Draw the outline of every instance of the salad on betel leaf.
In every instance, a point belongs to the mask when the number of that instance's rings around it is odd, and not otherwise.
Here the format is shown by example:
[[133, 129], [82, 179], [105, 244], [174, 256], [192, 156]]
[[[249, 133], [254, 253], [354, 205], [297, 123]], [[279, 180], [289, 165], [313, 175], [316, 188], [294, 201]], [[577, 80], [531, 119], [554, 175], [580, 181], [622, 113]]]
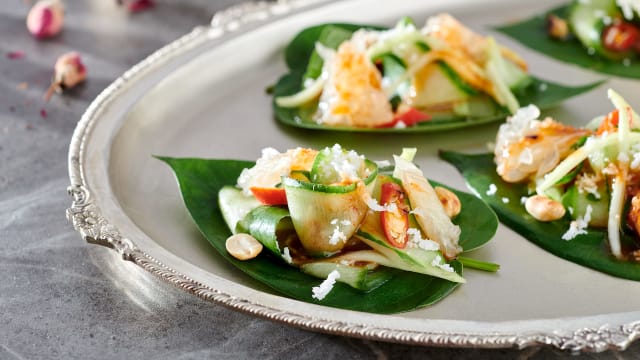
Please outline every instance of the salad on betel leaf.
[[184, 159], [161, 157], [176, 173], [186, 206], [202, 233], [221, 254], [238, 268], [281, 293], [300, 300], [341, 308], [380, 313], [406, 311], [432, 304], [446, 296], [464, 281], [462, 266], [496, 272], [498, 265], [460, 255], [483, 245], [493, 237], [497, 227], [497, 218], [488, 206], [475, 197], [426, 179], [422, 170], [413, 163], [415, 149], [405, 149], [400, 156], [394, 156], [394, 166], [388, 161], [374, 162], [353, 151], [335, 145], [324, 149], [294, 148], [281, 153], [272, 148], [265, 149], [257, 162], [226, 160]]
[[303, 128], [356, 131], [403, 132], [446, 130], [500, 120], [513, 113], [522, 105], [533, 103], [544, 109], [594, 88], [598, 83], [575, 87], [569, 87], [538, 79], [529, 74], [527, 62], [518, 54], [497, 42], [494, 38], [481, 35], [466, 27], [448, 13], [427, 18], [425, 26], [419, 29], [409, 18], [402, 19], [395, 27], [388, 29], [372, 26], [348, 24], [324, 24], [305, 29], [292, 40], [285, 52], [289, 73], [281, 78], [274, 88], [274, 110], [276, 118], [284, 124]]
[[632, 0], [574, 0], [567, 4], [551, 10], [545, 14], [535, 16], [519, 22], [498, 27], [497, 30], [501, 31], [531, 48], [556, 59], [602, 73], [631, 78], [640, 78], [640, 2]]
[[540, 112], [534, 105], [522, 108], [498, 129], [494, 154], [468, 155], [452, 152], [442, 152], [441, 156], [456, 166], [463, 174], [468, 184], [495, 209], [502, 221], [539, 246], [561, 257], [594, 269], [622, 278], [640, 280], [640, 117], [616, 91], [609, 90], [609, 97], [616, 109], [605, 115], [594, 118], [584, 129], [568, 126], [549, 118], [538, 120]]

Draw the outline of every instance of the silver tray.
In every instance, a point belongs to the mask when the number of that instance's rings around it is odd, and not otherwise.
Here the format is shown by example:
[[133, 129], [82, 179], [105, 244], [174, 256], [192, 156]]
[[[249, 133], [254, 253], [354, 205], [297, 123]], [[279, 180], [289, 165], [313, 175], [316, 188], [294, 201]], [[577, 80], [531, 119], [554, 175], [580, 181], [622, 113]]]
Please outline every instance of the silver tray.
[[[335, 1], [288, 0], [271, 3], [250, 3], [216, 14], [210, 26], [201, 27], [162, 48], [126, 72], [96, 98], [80, 120], [72, 138], [69, 152], [70, 194], [73, 199], [66, 215], [87, 242], [106, 246], [157, 277], [203, 299], [264, 318], [319, 332], [402, 343], [441, 346], [495, 348], [546, 345], [575, 352], [597, 352], [609, 349], [623, 349], [640, 336], [640, 283], [610, 277], [550, 255], [501, 225], [493, 241], [473, 255], [503, 265], [498, 275], [468, 271], [468, 283], [434, 306], [396, 315], [378, 315], [335, 309], [285, 298], [233, 268], [200, 236], [184, 208], [172, 172], [151, 155], [220, 158], [256, 159], [263, 147], [274, 146], [281, 150], [297, 146], [322, 147], [338, 142], [376, 159], [386, 159], [406, 146], [419, 147], [418, 161], [429, 177], [465, 190], [464, 182], [452, 167], [437, 159], [437, 148], [480, 151], [494, 138], [497, 124], [438, 134], [386, 135], [318, 132], [282, 127], [272, 117], [269, 96], [264, 92], [285, 70], [281, 51], [296, 31], [313, 24], [332, 21], [389, 24], [407, 14], [419, 21], [442, 10], [450, 12], [480, 32], [491, 32], [490, 26], [539, 12], [557, 5], [558, 1], [454, 0], [422, 2], [403, 0], [382, 3], [371, 0]], [[571, 84], [596, 80], [603, 77], [557, 62], [527, 50], [494, 32], [497, 38], [525, 55], [535, 76]], [[580, 124], [611, 109], [603, 87], [570, 101], [548, 113], [565, 122]], [[634, 81], [611, 79], [607, 84], [626, 96], [631, 103], [640, 106], [640, 94]]]

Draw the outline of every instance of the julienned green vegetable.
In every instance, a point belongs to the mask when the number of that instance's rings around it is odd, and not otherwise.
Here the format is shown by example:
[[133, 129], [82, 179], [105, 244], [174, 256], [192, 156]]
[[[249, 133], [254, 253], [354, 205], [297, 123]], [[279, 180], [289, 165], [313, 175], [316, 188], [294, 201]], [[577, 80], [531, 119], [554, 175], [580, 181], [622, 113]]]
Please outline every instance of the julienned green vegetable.
[[535, 103], [542, 107], [552, 106], [567, 98], [589, 90], [598, 84], [569, 88], [536, 79], [528, 74], [526, 62], [512, 51], [500, 45], [492, 38], [487, 38], [475, 33], [446, 13], [428, 19], [426, 25], [420, 29], [410, 20], [404, 19], [391, 29], [344, 24], [329, 24], [312, 27], [300, 32], [289, 45], [286, 52], [290, 73], [282, 78], [275, 87], [274, 106], [276, 117], [288, 125], [321, 129], [372, 131], [414, 131], [441, 130], [493, 121], [515, 112], [520, 106]]
[[551, 10], [547, 14], [535, 16], [520, 22], [499, 27], [498, 29], [529, 47], [557, 59], [603, 73], [632, 78], [640, 78], [640, 31], [637, 2], [610, 0], [592, 0], [588, 1], [574, 0], [565, 5]]
[[[234, 161], [160, 158], [173, 167], [177, 175], [186, 205], [201, 231], [220, 253], [240, 269], [284, 294], [300, 299], [343, 308], [383, 313], [405, 311], [431, 304], [445, 296], [463, 281], [460, 262], [444, 254], [436, 242], [428, 240], [411, 214], [409, 241], [402, 247], [395, 247], [388, 242], [380, 224], [381, 212], [395, 210], [378, 202], [379, 190], [378, 177], [391, 179], [390, 174], [378, 174], [376, 165], [353, 152], [334, 147], [320, 150], [296, 149], [281, 153], [267, 149], [255, 164]], [[497, 226], [496, 218], [484, 204], [470, 195], [454, 191], [462, 206], [462, 212], [450, 221], [454, 227], [459, 227], [458, 241], [459, 251], [474, 249], [488, 241], [493, 235]], [[224, 242], [230, 233], [247, 233], [259, 240], [264, 246], [263, 254], [248, 261], [237, 261], [225, 251]], [[269, 201], [277, 198], [276, 193], [264, 190], [270, 188], [287, 192], [287, 182], [296, 182], [295, 191], [304, 188], [305, 194], [293, 193], [292, 202], [307, 203], [294, 222], [294, 210], [288, 205], [265, 205]], [[361, 212], [358, 206], [352, 206], [354, 193], [364, 196], [365, 214], [358, 227], [353, 225], [357, 218], [345, 216], [345, 212], [351, 214]], [[303, 244], [298, 235], [298, 229], [314, 226], [317, 239]], [[317, 208], [311, 216], [309, 208], [323, 206], [330, 203], [332, 214], [318, 214]], [[474, 266], [495, 271], [494, 265], [480, 261]], [[311, 178], [330, 179], [331, 183], [312, 183]], [[267, 169], [279, 172], [277, 178], [265, 173]], [[261, 196], [260, 200], [251, 195], [254, 190]], [[333, 196], [329, 202], [321, 198], [327, 195]], [[354, 227], [357, 232], [347, 236]], [[320, 152], [325, 160], [318, 161]], [[331, 287], [330, 281], [339, 281]], [[209, 191], [215, 191], [213, 198]]]
[[443, 152], [442, 156], [460, 169], [471, 187], [494, 207], [503, 221], [517, 230], [524, 236], [556, 254], [581, 264], [621, 277], [640, 280], [640, 133], [640, 117], [622, 97], [610, 89], [609, 96], [616, 109], [607, 115], [593, 120], [594, 128], [580, 129], [560, 124], [551, 119], [537, 120], [540, 112], [532, 108], [522, 109], [501, 126], [497, 136], [495, 152], [491, 158]]

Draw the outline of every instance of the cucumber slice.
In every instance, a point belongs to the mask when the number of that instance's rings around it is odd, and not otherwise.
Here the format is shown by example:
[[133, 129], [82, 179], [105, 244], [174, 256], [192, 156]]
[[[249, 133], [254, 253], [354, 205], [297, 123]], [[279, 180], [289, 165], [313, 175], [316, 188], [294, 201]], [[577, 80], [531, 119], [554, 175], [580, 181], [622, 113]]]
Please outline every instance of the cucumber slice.
[[464, 102], [458, 103], [453, 106], [453, 113], [460, 116], [472, 118], [480, 118], [492, 116], [498, 113], [500, 109], [494, 100], [487, 95], [483, 94], [469, 98]]
[[416, 108], [427, 109], [439, 108], [445, 105], [465, 102], [471, 96], [478, 93], [468, 85], [447, 65], [441, 62], [437, 63], [431, 63], [418, 71], [413, 79], [413, 87], [416, 93], [411, 100], [411, 105]]
[[223, 218], [225, 221], [232, 234], [238, 233], [237, 224], [252, 210], [262, 205], [260, 202], [253, 197], [244, 195], [240, 189], [232, 186], [225, 186], [219, 191], [218, 198], [218, 202]]
[[[390, 100], [391, 102], [396, 101], [400, 102], [402, 97], [409, 92], [410, 85], [408, 80], [399, 82], [406, 72], [407, 67], [404, 61], [400, 58], [392, 53], [388, 53], [380, 56], [375, 59], [374, 62], [381, 61], [383, 68], [383, 76], [385, 80], [384, 83], [392, 84], [396, 88], [390, 89], [385, 89], [388, 93], [392, 94]], [[397, 108], [397, 103], [392, 107]], [[397, 100], [393, 100], [395, 96]]]
[[311, 169], [310, 174], [310, 178], [313, 183], [326, 185], [343, 183], [345, 178], [350, 179], [358, 178], [363, 179], [367, 178], [366, 184], [368, 184], [376, 177], [371, 175], [377, 172], [377, 166], [372, 162], [365, 159], [354, 151], [349, 151], [342, 149], [338, 144], [330, 148], [328, 147], [318, 152]]
[[585, 217], [587, 206], [591, 206], [592, 210], [589, 226], [606, 228], [608, 223], [608, 217], [610, 197], [606, 184], [604, 184], [598, 187], [598, 192], [601, 198], [597, 199], [594, 195], [585, 192], [581, 193], [576, 186], [571, 186], [562, 197], [562, 204], [569, 209], [573, 209], [569, 213], [574, 220], [580, 217]]
[[503, 57], [504, 58], [502, 71], [504, 72], [502, 76], [510, 90], [517, 92], [521, 90], [526, 89], [533, 81], [532, 77], [525, 71], [521, 69], [518, 65], [511, 61]]
[[287, 261], [283, 256], [280, 238], [283, 243], [294, 230], [289, 213], [285, 208], [263, 205], [251, 210], [238, 224], [237, 227], [238, 232], [248, 233], [254, 237], [275, 255]]
[[326, 278], [331, 272], [335, 270], [339, 272], [340, 276], [337, 281], [347, 284], [354, 288], [364, 291], [369, 291], [381, 285], [392, 277], [390, 272], [386, 271], [380, 271], [372, 270], [365, 266], [353, 266], [327, 261], [320, 261], [303, 264], [300, 268], [303, 272], [322, 279]]
[[[328, 256], [342, 249], [354, 233], [366, 214], [368, 207], [364, 199], [364, 193], [372, 191], [377, 175], [377, 165], [352, 151], [346, 151], [337, 145], [333, 147], [321, 150], [317, 155], [310, 173], [311, 182], [298, 180], [291, 177], [285, 177], [282, 182], [286, 193], [288, 205], [292, 220], [300, 241], [307, 252], [314, 256]], [[345, 179], [345, 173], [351, 182], [347, 185], [328, 185], [335, 183], [343, 183]], [[361, 179], [365, 186], [358, 181], [352, 181], [353, 177]]]
[[621, 17], [622, 15], [616, 4], [616, 0], [592, 0], [588, 1], [573, 1], [569, 11], [568, 22], [574, 34], [583, 45], [590, 51], [601, 55], [610, 59], [621, 59], [629, 56], [628, 52], [613, 52], [604, 48], [601, 37], [606, 22], [610, 22], [617, 17]]
[[493, 38], [488, 38], [486, 50], [487, 56], [487, 61], [485, 65], [486, 74], [493, 86], [494, 91], [493, 95], [497, 103], [507, 108], [512, 115], [521, 107], [512, 90], [512, 86], [525, 82], [525, 78], [530, 76], [502, 56], [502, 52], [499, 46]]
[[331, 186], [301, 181], [286, 177], [283, 182], [288, 202], [289, 209], [293, 223], [301, 243], [307, 252], [313, 256], [329, 256], [342, 249], [354, 233], [366, 214], [368, 206], [363, 199], [363, 191], [368, 191], [355, 183], [347, 186]]
[[433, 276], [455, 282], [461, 283], [465, 282], [464, 278], [455, 271], [449, 271], [442, 261], [443, 257], [440, 251], [431, 251], [418, 248], [409, 248], [401, 249], [391, 246], [385, 239], [380, 222], [380, 217], [375, 215], [367, 217], [355, 236], [371, 247], [377, 252], [383, 255], [386, 260], [382, 259], [378, 260], [381, 265], [407, 271], [415, 272]]

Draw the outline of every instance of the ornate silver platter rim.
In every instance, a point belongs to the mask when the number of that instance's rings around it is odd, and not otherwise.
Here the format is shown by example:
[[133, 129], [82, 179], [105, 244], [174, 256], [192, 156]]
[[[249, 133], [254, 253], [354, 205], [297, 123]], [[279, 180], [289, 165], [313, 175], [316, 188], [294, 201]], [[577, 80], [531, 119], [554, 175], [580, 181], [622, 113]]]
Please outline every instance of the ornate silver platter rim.
[[165, 265], [136, 245], [135, 239], [129, 239], [107, 219], [92, 197], [92, 192], [87, 184], [83, 168], [86, 143], [94, 127], [112, 101], [117, 98], [126, 88], [152, 70], [207, 41], [225, 41], [236, 32], [276, 18], [286, 16], [331, 2], [326, 0], [282, 0], [275, 2], [252, 2], [233, 7], [216, 14], [209, 27], [198, 27], [190, 33], [160, 49], [133, 67], [110, 85], [93, 101], [80, 120], [71, 139], [68, 159], [70, 183], [68, 190], [73, 202], [67, 212], [67, 217], [85, 241], [111, 248], [120, 254], [124, 260], [132, 262], [160, 279], [206, 300], [267, 319], [320, 332], [393, 342], [422, 345], [462, 347], [501, 348], [511, 347], [522, 348], [539, 345], [546, 345], [573, 352], [599, 352], [611, 349], [624, 350], [635, 340], [640, 338], [640, 319], [625, 319], [626, 314], [618, 314], [612, 324], [604, 316], [599, 327], [576, 328], [571, 331], [491, 332], [468, 332], [400, 330], [346, 321], [338, 321], [286, 311], [234, 296], [220, 289], [203, 284]]

